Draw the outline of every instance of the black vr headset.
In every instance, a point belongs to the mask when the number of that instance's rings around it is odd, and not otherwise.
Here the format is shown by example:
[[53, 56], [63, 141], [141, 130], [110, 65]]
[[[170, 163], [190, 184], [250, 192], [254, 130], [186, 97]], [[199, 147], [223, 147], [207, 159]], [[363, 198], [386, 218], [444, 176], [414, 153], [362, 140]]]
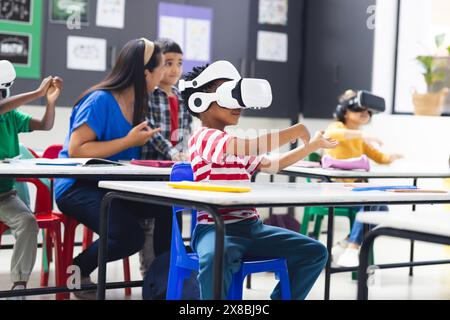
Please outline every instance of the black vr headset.
[[385, 111], [385, 102], [384, 98], [375, 95], [367, 91], [362, 90], [358, 91], [356, 96], [347, 100], [340, 104], [342, 107], [347, 108], [352, 111], [361, 111], [368, 110], [374, 113], [380, 113]]
[[346, 111], [349, 110], [354, 112], [358, 112], [369, 111], [370, 115], [376, 113], [380, 113], [385, 111], [385, 102], [384, 98], [375, 95], [367, 91], [362, 90], [357, 92], [356, 96], [346, 100], [338, 105], [336, 111], [336, 115], [338, 119], [342, 119]]

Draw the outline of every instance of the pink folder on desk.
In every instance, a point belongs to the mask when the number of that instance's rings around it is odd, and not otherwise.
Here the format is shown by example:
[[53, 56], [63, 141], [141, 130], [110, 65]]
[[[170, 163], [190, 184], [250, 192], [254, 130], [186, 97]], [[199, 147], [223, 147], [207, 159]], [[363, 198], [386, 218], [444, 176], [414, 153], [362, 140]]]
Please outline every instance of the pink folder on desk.
[[321, 164], [319, 162], [307, 161], [301, 160], [291, 166], [297, 167], [310, 168], [321, 168]]
[[146, 166], [151, 167], [171, 167], [174, 165], [174, 161], [166, 160], [132, 160], [130, 163], [134, 165]]

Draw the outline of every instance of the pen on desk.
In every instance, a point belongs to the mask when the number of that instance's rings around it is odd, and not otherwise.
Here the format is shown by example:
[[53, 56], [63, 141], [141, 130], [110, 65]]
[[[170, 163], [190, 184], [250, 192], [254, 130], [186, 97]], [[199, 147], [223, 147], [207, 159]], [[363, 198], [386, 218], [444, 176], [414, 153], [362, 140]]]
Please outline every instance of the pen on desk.
[[395, 190], [383, 190], [387, 192], [406, 193], [448, 193], [448, 191], [440, 190], [419, 189], [418, 189], [399, 189]]
[[355, 192], [364, 191], [380, 191], [395, 190], [399, 189], [404, 190], [412, 190], [417, 189], [417, 186], [375, 186], [371, 187], [361, 187], [353, 188], [352, 191], [357, 191]]

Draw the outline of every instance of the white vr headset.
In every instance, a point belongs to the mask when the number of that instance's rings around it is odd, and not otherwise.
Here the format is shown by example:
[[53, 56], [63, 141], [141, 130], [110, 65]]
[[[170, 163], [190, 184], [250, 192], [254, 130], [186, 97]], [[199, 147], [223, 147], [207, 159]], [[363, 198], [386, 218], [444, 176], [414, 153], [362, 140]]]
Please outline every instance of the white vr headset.
[[16, 72], [14, 67], [10, 61], [6, 60], [1, 60], [0, 63], [0, 98], [4, 99], [5, 98], [9, 97], [10, 93], [10, 88], [14, 82], [16, 78]]
[[216, 101], [220, 107], [231, 109], [238, 109], [251, 108], [255, 109], [266, 108], [270, 106], [272, 102], [272, 92], [270, 84], [267, 80], [262, 79], [242, 78], [234, 66], [229, 61], [217, 61], [208, 66], [199, 76], [191, 81], [179, 80], [179, 90], [183, 91], [188, 88], [198, 88], [212, 81], [220, 79], [230, 80], [220, 85], [214, 93], [197, 92], [191, 95], [188, 102], [189, 109], [196, 113], [201, 113], [206, 111], [212, 102]]

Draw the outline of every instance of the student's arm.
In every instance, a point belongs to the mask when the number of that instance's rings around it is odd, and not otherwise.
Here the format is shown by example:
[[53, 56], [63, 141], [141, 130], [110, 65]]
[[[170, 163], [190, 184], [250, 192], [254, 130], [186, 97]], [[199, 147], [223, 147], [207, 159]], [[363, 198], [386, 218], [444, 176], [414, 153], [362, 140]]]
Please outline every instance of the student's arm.
[[19, 107], [27, 104], [35, 100], [43, 97], [46, 93], [52, 82], [52, 77], [50, 76], [43, 80], [39, 88], [33, 91], [17, 95], [4, 99], [0, 101], [0, 114], [6, 113]]
[[364, 153], [370, 158], [376, 162], [380, 164], [389, 164], [395, 161], [396, 160], [403, 158], [403, 156], [399, 154], [386, 154], [380, 151], [369, 144], [368, 143], [364, 143], [363, 148], [364, 146]]
[[154, 130], [147, 126], [147, 121], [145, 121], [134, 127], [125, 137], [109, 141], [97, 141], [97, 137], [94, 131], [86, 123], [77, 128], [72, 134], [69, 143], [69, 156], [73, 158], [107, 158], [129, 148], [140, 146], [143, 146], [154, 134], [160, 132], [159, 128]]
[[326, 131], [326, 135], [340, 142], [347, 140], [358, 139], [362, 139], [366, 142], [369, 143], [374, 142], [380, 145], [384, 144], [381, 140], [364, 132], [364, 131], [359, 130], [355, 130], [343, 128], [335, 127], [337, 128], [331, 128]]
[[318, 132], [308, 145], [300, 147], [298, 147], [293, 150], [282, 155], [276, 159], [264, 159], [261, 163], [259, 169], [263, 172], [271, 174], [275, 174], [283, 169], [292, 165], [301, 160], [311, 153], [319, 149], [323, 148], [327, 148], [327, 149], [336, 147], [338, 143], [337, 141], [327, 137], [324, 137], [323, 132]]
[[227, 144], [226, 153], [238, 156], [253, 156], [262, 155], [277, 149], [282, 146], [290, 142], [294, 142], [298, 139], [302, 140], [306, 146], [309, 144], [310, 136], [309, 132], [305, 126], [301, 124], [297, 124], [293, 126], [275, 133], [272, 133], [255, 138], [249, 139], [234, 138]]
[[54, 124], [55, 116], [55, 111], [56, 101], [60, 95], [62, 90], [63, 82], [61, 78], [55, 77], [52, 81], [50, 86], [47, 91], [46, 95], [47, 101], [46, 110], [44, 115], [41, 120], [33, 118], [30, 121], [30, 130], [34, 131], [35, 130], [42, 130], [47, 131], [52, 129]]

